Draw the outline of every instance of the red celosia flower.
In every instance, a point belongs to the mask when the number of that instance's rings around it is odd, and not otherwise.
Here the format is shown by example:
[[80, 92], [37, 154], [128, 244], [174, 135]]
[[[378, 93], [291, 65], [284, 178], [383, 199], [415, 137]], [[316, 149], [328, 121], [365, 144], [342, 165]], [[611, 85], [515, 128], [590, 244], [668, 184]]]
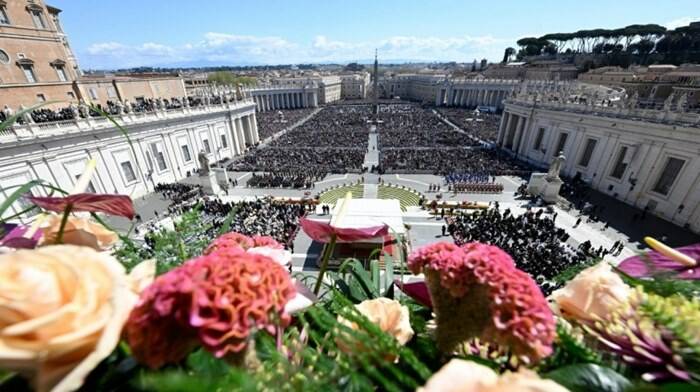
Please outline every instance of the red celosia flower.
[[229, 247], [189, 261], [181, 266], [159, 277], [143, 294], [139, 303], [132, 312], [125, 328], [126, 338], [138, 360], [153, 368], [183, 359], [195, 345], [200, 344], [217, 357], [244, 352], [254, 330], [263, 329], [273, 333], [277, 326], [286, 326], [291, 319], [284, 311], [285, 304], [295, 295], [294, 284], [284, 268], [269, 258], [255, 254], [246, 253], [240, 248]]
[[474, 242], [466, 244], [461, 248], [449, 243], [434, 244], [418, 250], [409, 259], [409, 266], [414, 273], [424, 271], [430, 292], [437, 320], [436, 336], [441, 350], [450, 351], [471, 338], [478, 338], [511, 348], [512, 352], [528, 363], [550, 355], [555, 334], [555, 321], [546, 301], [539, 288], [530, 276], [516, 268], [511, 257], [498, 247]]
[[111, 194], [78, 193], [62, 197], [41, 197], [33, 196], [27, 197], [32, 203], [46, 210], [59, 213], [63, 213], [70, 204], [72, 212], [101, 212], [111, 215], [122, 216], [133, 220], [135, 213], [132, 201], [130, 197], [125, 195]]
[[241, 249], [246, 250], [252, 247], [256, 246], [253, 240], [249, 237], [236, 232], [229, 232], [218, 237], [206, 248], [203, 254], [207, 255], [219, 250], [226, 249]]
[[254, 247], [266, 247], [274, 249], [284, 249], [284, 246], [277, 241], [273, 238], [269, 236], [262, 236], [256, 235], [252, 237]]

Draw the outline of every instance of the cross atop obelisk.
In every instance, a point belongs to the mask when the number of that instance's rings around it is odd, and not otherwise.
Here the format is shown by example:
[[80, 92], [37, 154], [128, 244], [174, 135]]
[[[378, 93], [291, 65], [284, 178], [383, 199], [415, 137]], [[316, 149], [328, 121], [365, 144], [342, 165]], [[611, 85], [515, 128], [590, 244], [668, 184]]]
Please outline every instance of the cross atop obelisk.
[[375, 57], [374, 66], [373, 73], [374, 71], [373, 92], [374, 116], [374, 122], [377, 123], [378, 119], [379, 110], [378, 93], [378, 66], [377, 49], [375, 49]]

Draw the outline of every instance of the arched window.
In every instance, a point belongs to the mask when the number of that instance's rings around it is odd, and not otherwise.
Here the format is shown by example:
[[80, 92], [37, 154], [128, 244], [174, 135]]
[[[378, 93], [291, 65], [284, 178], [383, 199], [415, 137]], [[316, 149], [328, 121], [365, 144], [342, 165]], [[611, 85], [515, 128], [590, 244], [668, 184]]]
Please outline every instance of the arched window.
[[4, 50], [0, 49], [0, 64], [9, 64], [10, 60], [10, 58], [9, 56]]

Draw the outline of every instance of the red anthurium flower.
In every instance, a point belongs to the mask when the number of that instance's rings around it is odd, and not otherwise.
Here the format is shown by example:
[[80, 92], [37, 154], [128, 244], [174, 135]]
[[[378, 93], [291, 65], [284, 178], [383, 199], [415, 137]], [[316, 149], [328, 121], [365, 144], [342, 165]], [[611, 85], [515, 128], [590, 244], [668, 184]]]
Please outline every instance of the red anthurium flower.
[[112, 215], [121, 216], [130, 219], [134, 218], [135, 213], [131, 197], [124, 195], [84, 193], [79, 193], [61, 197], [27, 197], [31, 202], [43, 209], [59, 213], [63, 213], [70, 204], [71, 211], [82, 212], [100, 212]]
[[333, 226], [329, 223], [302, 218], [300, 223], [305, 233], [310, 236], [313, 240], [325, 243], [330, 242], [331, 237], [335, 235], [338, 242], [353, 242], [380, 237], [389, 233], [389, 226], [385, 224], [380, 226], [376, 226], [363, 228], [342, 228]]

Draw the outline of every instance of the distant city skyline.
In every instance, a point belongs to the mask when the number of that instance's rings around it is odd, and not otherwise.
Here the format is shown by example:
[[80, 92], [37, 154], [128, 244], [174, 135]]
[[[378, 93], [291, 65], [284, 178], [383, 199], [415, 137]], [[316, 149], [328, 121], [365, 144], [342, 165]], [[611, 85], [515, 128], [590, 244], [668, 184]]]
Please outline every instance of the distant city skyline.
[[447, 0], [433, 2], [357, 0], [352, 2], [303, 0], [295, 2], [271, 0], [264, 3], [249, 1], [176, 2], [160, 0], [143, 2], [134, 0], [90, 2], [82, 0], [47, 0], [48, 4], [62, 9], [62, 23], [83, 69], [111, 69], [143, 66], [180, 67], [281, 64], [369, 62], [378, 48], [381, 62], [470, 62], [476, 59], [501, 60], [504, 49], [523, 37], [596, 28], [616, 28], [631, 24], [654, 23], [673, 28], [700, 20], [700, 7], [696, 0], [675, 0], [672, 7], [649, 1], [605, 1], [593, 0], [586, 2], [544, 0], [536, 3], [515, 1], [469, 3]]

